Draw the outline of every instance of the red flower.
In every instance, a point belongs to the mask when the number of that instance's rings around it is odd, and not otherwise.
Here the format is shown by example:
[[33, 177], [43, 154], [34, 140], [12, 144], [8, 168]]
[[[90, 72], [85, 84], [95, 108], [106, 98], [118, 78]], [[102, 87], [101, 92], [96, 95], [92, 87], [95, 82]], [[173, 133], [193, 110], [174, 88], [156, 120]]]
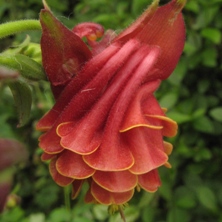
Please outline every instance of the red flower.
[[[186, 0], [173, 0], [164, 6], [158, 7], [158, 1], [154, 1], [152, 5], [127, 29], [117, 36], [112, 31], [107, 31], [100, 42], [95, 42], [96, 37], [102, 37], [103, 29], [100, 25], [92, 23], [85, 23], [78, 25], [72, 30], [67, 29], [55, 18], [47, 8], [41, 11], [40, 18], [43, 30], [41, 44], [42, 48], [43, 64], [52, 88], [56, 101], [54, 107], [36, 124], [38, 129], [46, 132], [40, 137], [40, 146], [44, 152], [42, 156], [43, 160], [50, 160], [50, 172], [56, 183], [62, 186], [72, 184], [73, 190], [72, 198], [76, 198], [84, 181], [88, 181], [89, 189], [85, 198], [86, 202], [96, 202], [107, 205], [116, 204], [124, 204], [132, 198], [135, 189], [143, 189], [149, 192], [155, 192], [160, 185], [157, 168], [164, 165], [169, 168], [168, 157], [172, 150], [172, 145], [163, 141], [163, 136], [172, 137], [177, 133], [177, 123], [165, 116], [165, 110], [160, 107], [153, 94], [158, 87], [161, 81], [169, 76], [175, 68], [183, 49], [185, 38], [185, 29], [181, 12]], [[81, 38], [86, 37], [88, 44], [84, 43]]]

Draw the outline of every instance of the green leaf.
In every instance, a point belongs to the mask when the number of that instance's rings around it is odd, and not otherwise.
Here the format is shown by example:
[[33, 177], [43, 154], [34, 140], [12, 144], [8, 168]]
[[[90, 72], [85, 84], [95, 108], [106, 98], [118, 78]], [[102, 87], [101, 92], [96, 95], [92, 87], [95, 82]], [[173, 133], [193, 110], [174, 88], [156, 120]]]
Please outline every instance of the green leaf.
[[71, 215], [70, 213], [66, 208], [62, 207], [61, 208], [57, 208], [52, 211], [49, 218], [50, 218], [50, 221], [57, 222], [61, 222], [70, 221]]
[[192, 1], [188, 1], [186, 5], [185, 4], [185, 9], [186, 9], [193, 12], [197, 14], [199, 11], [199, 6], [198, 2]]
[[168, 79], [169, 82], [173, 84], [178, 86], [180, 84], [184, 77], [186, 73], [187, 69], [187, 65], [185, 60], [180, 60], [180, 61], [177, 66], [173, 73], [171, 75]]
[[209, 150], [205, 148], [201, 148], [195, 155], [194, 157], [195, 161], [199, 162], [204, 160], [208, 160], [211, 159], [212, 155], [210, 151], [211, 150]]
[[193, 122], [193, 125], [195, 129], [201, 132], [208, 133], [213, 133], [214, 131], [214, 126], [212, 122], [208, 117], [203, 116], [197, 119]]
[[[157, 209], [154, 207], [149, 205], [148, 207], [148, 205], [143, 209], [142, 214], [142, 221], [145, 222], [153, 222], [155, 221], [155, 217], [157, 213]], [[139, 221], [141, 221], [140, 219]]]
[[215, 67], [217, 65], [217, 61], [218, 53], [216, 49], [217, 48], [211, 47], [206, 49], [202, 52], [201, 57], [203, 65], [207, 66], [208, 67]]
[[108, 217], [107, 208], [107, 206], [101, 205], [95, 205], [93, 208], [93, 214], [94, 214], [96, 219], [103, 221]]
[[8, 49], [1, 54], [8, 54], [12, 55], [12, 54], [14, 55], [21, 52], [22, 50], [30, 44], [30, 36], [27, 35], [25, 39], [21, 44], [17, 45], [13, 45]]
[[19, 122], [18, 127], [24, 126], [28, 121], [30, 116], [31, 107], [32, 101], [32, 95], [30, 87], [25, 83], [21, 81], [15, 81], [11, 82], [8, 82], [8, 84], [12, 92], [19, 117]]
[[204, 38], [211, 40], [213, 43], [218, 44], [221, 42], [221, 34], [220, 30], [213, 28], [204, 28], [206, 29], [202, 29], [201, 34]]
[[192, 115], [192, 119], [197, 119], [204, 116], [204, 115], [206, 111], [205, 109], [201, 108], [197, 109]]
[[0, 213], [0, 220], [6, 222], [14, 222], [21, 221], [25, 214], [24, 210], [18, 206], [17, 206], [13, 208], [9, 211], [5, 211], [2, 215]]
[[182, 187], [178, 187], [175, 191], [174, 194], [174, 198], [177, 206], [183, 208], [193, 208], [196, 204], [196, 202], [194, 194], [191, 190], [184, 186], [180, 186]]
[[29, 222], [45, 222], [45, 215], [42, 213], [37, 213], [35, 214], [31, 214], [29, 217]]
[[21, 75], [25, 78], [29, 79], [30, 80], [46, 80], [46, 76], [44, 72], [43, 67], [37, 62], [27, 56], [20, 54], [12, 55], [0, 54], [0, 65], [2, 65], [15, 70], [18, 70]]
[[198, 83], [198, 92], [202, 94], [204, 93], [209, 89], [210, 85], [210, 81], [206, 79], [202, 79], [204, 80], [200, 80]]
[[178, 97], [179, 96], [175, 93], [173, 92], [169, 92], [171, 93], [168, 93], [161, 98], [160, 101], [161, 106], [166, 108], [169, 109], [173, 107], [177, 101]]
[[179, 124], [191, 121], [192, 119], [193, 118], [189, 115], [185, 114], [175, 111], [169, 111], [171, 112], [167, 113], [167, 116], [171, 118]]
[[211, 109], [209, 114], [210, 114], [211, 117], [218, 121], [222, 122], [222, 107], [218, 107]]
[[168, 213], [167, 218], [167, 222], [185, 222], [190, 221], [190, 217], [191, 215], [186, 211], [176, 207], [173, 207], [173, 209], [172, 207]]
[[197, 195], [197, 196], [201, 204], [208, 209], [214, 211], [216, 211], [217, 208], [216, 197], [214, 193], [210, 188], [206, 186], [201, 186], [203, 187], [199, 187], [196, 189]]
[[[133, 222], [137, 220], [139, 216], [140, 213], [137, 208], [132, 206], [129, 206], [125, 208], [124, 211], [123, 211], [127, 222]], [[109, 217], [109, 222], [117, 222], [122, 221], [121, 217], [119, 213], [117, 213]]]

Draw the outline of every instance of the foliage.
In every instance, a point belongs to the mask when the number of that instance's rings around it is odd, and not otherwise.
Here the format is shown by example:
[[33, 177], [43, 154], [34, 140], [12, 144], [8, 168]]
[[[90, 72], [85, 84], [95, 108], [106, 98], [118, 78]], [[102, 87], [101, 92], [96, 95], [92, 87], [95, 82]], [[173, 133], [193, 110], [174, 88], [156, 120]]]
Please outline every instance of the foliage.
[[[187, 39], [183, 55], [176, 69], [170, 78], [163, 82], [156, 95], [162, 105], [168, 109], [168, 116], [179, 122], [179, 134], [170, 141], [174, 144], [174, 151], [170, 158], [172, 170], [161, 168], [162, 186], [157, 193], [153, 194], [142, 192], [138, 193], [125, 210], [127, 222], [133, 221], [156, 222], [165, 221], [169, 222], [210, 221], [222, 221], [222, 214], [220, 210], [222, 206], [221, 174], [222, 146], [222, 86], [222, 53], [221, 37], [222, 27], [221, 0], [189, 0], [184, 10], [184, 14], [187, 30]], [[41, 152], [38, 148], [38, 142], [39, 132], [35, 132], [35, 122], [54, 104], [48, 84], [42, 80], [40, 83], [30, 80], [24, 84], [28, 84], [32, 102], [30, 118], [23, 127], [17, 129], [18, 119], [12, 95], [6, 84], [0, 83], [0, 137], [17, 139], [26, 145], [29, 153], [29, 160], [16, 167], [12, 192], [9, 197], [6, 209], [0, 216], [0, 221], [7, 222], [19, 221], [24, 222], [58, 222], [73, 221], [77, 222], [100, 221], [106, 221], [113, 222], [120, 221], [120, 215], [109, 216], [106, 207], [95, 205], [84, 205], [83, 200], [83, 194], [69, 205], [67, 196], [70, 192], [55, 185], [48, 173], [47, 164], [41, 162], [40, 157]], [[103, 0], [91, 1], [83, 0], [75, 1], [67, 0], [62, 2], [57, 0], [47, 0], [48, 3], [58, 17], [70, 28], [79, 22], [90, 21], [101, 23], [106, 29], [110, 28], [118, 31], [125, 27], [135, 19], [151, 1], [147, 0]], [[0, 0], [0, 15], [1, 21], [6, 21], [27, 18], [37, 18], [42, 5], [41, 0], [15, 1], [6, 1]], [[19, 46], [24, 38], [23, 33], [0, 41], [1, 50], [13, 44], [16, 50], [20, 47], [19, 54], [25, 55], [35, 59], [39, 52], [39, 48], [35, 46], [32, 50]], [[40, 32], [29, 33], [32, 41], [39, 42]], [[42, 62], [38, 59], [37, 64]]]

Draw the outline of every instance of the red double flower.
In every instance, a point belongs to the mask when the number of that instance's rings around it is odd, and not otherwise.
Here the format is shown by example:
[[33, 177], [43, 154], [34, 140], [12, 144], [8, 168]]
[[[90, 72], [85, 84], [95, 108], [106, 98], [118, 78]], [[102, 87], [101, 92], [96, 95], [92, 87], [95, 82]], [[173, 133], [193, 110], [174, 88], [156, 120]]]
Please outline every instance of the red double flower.
[[[135, 190], [141, 188], [149, 192], [155, 192], [160, 185], [160, 181], [157, 169], [162, 166], [170, 167], [168, 156], [172, 150], [172, 145], [163, 140], [163, 136], [170, 137], [175, 136], [177, 129], [177, 123], [165, 116], [165, 110], [161, 108], [153, 94], [162, 80], [167, 78], [173, 71], [183, 50], [185, 38], [185, 30], [181, 10], [185, 4], [185, 0], [173, 0], [164, 6], [158, 7], [158, 1], [154, 1], [150, 7], [128, 28], [118, 35], [108, 30], [100, 42], [94, 40], [103, 35], [103, 28], [99, 25], [92, 23], [85, 23], [77, 25], [73, 30], [69, 30], [58, 21], [45, 6], [40, 15], [43, 32], [41, 43], [44, 68], [47, 74], [56, 102], [52, 109], [38, 122], [37, 129], [45, 132], [40, 138], [39, 145], [43, 150], [42, 160], [50, 160], [50, 172], [56, 183], [62, 186], [72, 184], [73, 190], [72, 197], [76, 198], [84, 181], [89, 183], [89, 189], [85, 197], [86, 202], [95, 202], [107, 205], [115, 204], [119, 205], [125, 203], [131, 199]], [[87, 43], [82, 42], [82, 37], [86, 37]]]

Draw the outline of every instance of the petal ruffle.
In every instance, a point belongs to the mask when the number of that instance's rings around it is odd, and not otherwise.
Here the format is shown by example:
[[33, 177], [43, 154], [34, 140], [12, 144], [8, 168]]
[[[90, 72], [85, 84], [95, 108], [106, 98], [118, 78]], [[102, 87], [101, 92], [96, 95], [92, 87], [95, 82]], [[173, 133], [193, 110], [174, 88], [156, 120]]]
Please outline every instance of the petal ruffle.
[[144, 114], [144, 108], [143, 110], [144, 101], [144, 99], [148, 105], [149, 103], [149, 113], [156, 113], [157, 110], [159, 114], [162, 111], [153, 95], [154, 91], [158, 88], [160, 82], [158, 81], [154, 81], [148, 83], [141, 88], [139, 90], [133, 100], [130, 104], [128, 109], [125, 115], [120, 128], [120, 132], [124, 132], [136, 127], [144, 126], [149, 128], [158, 129], [160, 129], [159, 130], [163, 128], [161, 124], [157, 125], [152, 121], [148, 121]]
[[91, 167], [97, 170], [110, 171], [122, 171], [128, 169], [134, 164], [134, 160], [133, 156], [124, 141], [119, 137], [118, 133], [116, 133], [117, 135], [113, 134], [109, 141], [106, 141], [106, 144], [101, 144], [101, 146], [93, 153], [92, 154], [83, 156], [84, 161]]
[[149, 192], [155, 192], [161, 184], [161, 182], [159, 178], [158, 172], [155, 168], [155, 170], [153, 170], [145, 174], [141, 175], [138, 176], [138, 183], [140, 187]]
[[52, 159], [49, 165], [49, 170], [51, 175], [53, 179], [58, 185], [62, 186], [66, 186], [72, 183], [74, 179], [64, 176], [59, 173], [56, 168], [56, 160], [58, 159], [54, 158], [53, 161]]
[[106, 190], [110, 191], [111, 192], [125, 192], [131, 190], [135, 188], [137, 184], [137, 176], [133, 174], [128, 171], [110, 172], [96, 171], [92, 178], [97, 184]]
[[[138, 89], [147, 73], [151, 70], [157, 59], [160, 52], [158, 48], [154, 47], [147, 47], [147, 54], [138, 66], [136, 70], [134, 70], [133, 76], [129, 80], [126, 85], [117, 98], [109, 113], [104, 132], [103, 140], [100, 147], [93, 153], [84, 157], [84, 161], [92, 167], [92, 168], [103, 171], [122, 171], [130, 168], [134, 164], [134, 160], [131, 153], [128, 148], [128, 144], [121, 138], [119, 131], [124, 116], [126, 111], [129, 106], [131, 100]], [[158, 85], [159, 81], [155, 81], [151, 84]]]
[[177, 132], [178, 127], [176, 122], [169, 118], [165, 116], [159, 115], [148, 115], [146, 114], [147, 119], [160, 120], [161, 124], [163, 127], [162, 132], [163, 136], [170, 137], [176, 136]]
[[[109, 112], [111, 108], [115, 102], [116, 98], [128, 80], [132, 75], [134, 69], [141, 63], [141, 59], [148, 53], [149, 53], [151, 49], [147, 47], [142, 47], [131, 56], [124, 66], [120, 68], [105, 91], [103, 95], [87, 114], [86, 116], [79, 121], [72, 122], [68, 123], [63, 123], [58, 126], [57, 131], [58, 135], [61, 136], [61, 145], [65, 148], [77, 153], [84, 155], [87, 155], [94, 152], [98, 147], [101, 143], [102, 138], [103, 134], [103, 128], [107, 118], [109, 116]], [[139, 45], [135, 42], [131, 42], [127, 48], [128, 51], [130, 46], [132, 50], [138, 49]], [[135, 45], [133, 48], [131, 44]]]
[[56, 162], [56, 166], [57, 170], [61, 175], [75, 179], [83, 179], [87, 178], [91, 176], [95, 173], [95, 170], [90, 167], [83, 161], [82, 156], [74, 153], [70, 151], [66, 150], [61, 153]]
[[56, 133], [56, 131], [50, 130], [49, 131], [40, 136], [39, 141], [39, 145], [43, 150], [45, 152], [49, 154], [56, 154], [61, 152], [65, 149], [60, 145], [60, 138]]
[[72, 184], [72, 199], [75, 199], [78, 195], [80, 191], [85, 180], [81, 180], [75, 179]]
[[165, 153], [169, 156], [171, 153], [173, 149], [173, 145], [171, 143], [164, 141], [164, 149]]
[[160, 130], [155, 130], [148, 128], [142, 127], [138, 127], [123, 133], [126, 141], [128, 141], [128, 147], [132, 154], [134, 159], [134, 165], [128, 170], [134, 174], [143, 174], [157, 168], [167, 162], [168, 158], [167, 154], [165, 153], [164, 148], [162, 137], [162, 134]]
[[107, 205], [115, 204], [120, 205], [125, 203], [131, 199], [134, 193], [134, 189], [133, 189], [129, 191], [117, 193], [115, 192], [110, 192], [104, 189], [98, 185], [93, 181], [92, 180], [91, 187], [91, 193], [93, 197], [94, 197], [96, 201], [102, 204]]
[[56, 158], [56, 154], [50, 154], [43, 152], [41, 156], [41, 160], [44, 161], [50, 160], [54, 158], [55, 156]]
[[102, 140], [102, 132], [99, 128], [98, 130], [95, 129], [96, 125], [89, 121], [89, 123], [86, 118], [81, 122], [79, 123], [69, 122], [60, 124], [57, 129], [57, 133], [61, 138], [61, 145], [66, 149], [81, 155], [88, 155], [96, 151], [100, 145]]

